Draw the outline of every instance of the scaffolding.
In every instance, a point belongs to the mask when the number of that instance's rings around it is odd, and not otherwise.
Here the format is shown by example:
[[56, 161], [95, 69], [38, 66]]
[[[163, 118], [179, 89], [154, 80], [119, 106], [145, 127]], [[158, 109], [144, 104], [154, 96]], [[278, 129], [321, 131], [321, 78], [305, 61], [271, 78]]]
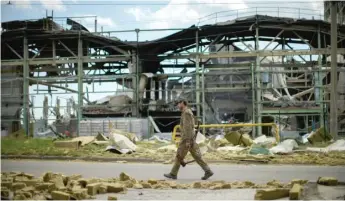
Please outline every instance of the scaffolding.
[[[23, 23], [11, 22], [3, 23], [1, 68], [2, 74], [2, 107], [7, 111], [16, 111], [12, 114], [2, 113], [2, 121], [22, 122], [26, 133], [29, 133], [29, 125], [34, 119], [32, 110], [44, 108], [33, 104], [32, 95], [40, 96], [68, 94], [77, 94], [77, 102], [74, 108], [77, 114], [70, 117], [79, 125], [75, 130], [80, 131], [81, 121], [93, 118], [87, 115], [89, 110], [96, 111], [106, 117], [114, 113], [105, 102], [111, 102], [111, 97], [98, 105], [88, 97], [93, 94], [99, 98], [100, 94], [119, 93], [131, 99], [124, 104], [114, 100], [112, 108], [123, 108], [122, 117], [141, 118], [155, 109], [165, 114], [171, 106], [175, 97], [182, 96], [187, 98], [197, 117], [201, 119], [203, 124], [210, 123], [219, 123], [221, 113], [227, 110], [231, 113], [241, 110], [245, 115], [241, 120], [261, 124], [265, 117], [273, 117], [276, 122], [288, 117], [303, 118], [303, 132], [307, 132], [318, 122], [318, 127], [327, 126], [330, 104], [329, 87], [330, 64], [329, 60], [331, 40], [330, 24], [322, 20], [306, 19], [299, 8], [298, 12], [301, 19], [282, 17], [283, 9], [278, 7], [278, 17], [262, 16], [257, 8], [255, 14], [240, 18], [237, 13], [234, 19], [217, 23], [222, 14], [216, 12], [216, 17], [209, 15], [211, 20], [217, 19], [215, 24], [193, 26], [189, 28], [112, 31], [91, 33], [84, 29], [81, 24], [73, 21], [71, 30], [59, 25], [51, 18]], [[345, 26], [339, 25], [337, 60], [339, 78], [344, 79]], [[338, 81], [338, 122], [344, 121], [345, 117], [344, 89], [345, 83]], [[139, 41], [140, 35], [146, 32], [161, 32], [174, 31], [175, 33], [155, 41]], [[94, 90], [95, 83], [119, 83], [123, 89], [101, 90]], [[132, 34], [137, 41], [122, 41], [113, 36], [119, 33]], [[257, 127], [252, 136], [262, 135], [262, 127]], [[339, 124], [338, 133], [345, 133], [345, 123]], [[49, 114], [55, 114], [53, 104], [49, 104]], [[37, 86], [35, 92], [29, 92], [29, 87]], [[13, 106], [9, 107], [3, 101], [12, 102]], [[69, 88], [72, 84], [77, 84], [77, 89]], [[67, 110], [68, 106], [61, 106], [62, 110]], [[16, 99], [20, 99], [19, 104], [12, 101]], [[174, 71], [165, 73], [168, 68]], [[47, 120], [56, 120], [56, 118], [47, 118]], [[145, 103], [145, 99], [152, 100]]]

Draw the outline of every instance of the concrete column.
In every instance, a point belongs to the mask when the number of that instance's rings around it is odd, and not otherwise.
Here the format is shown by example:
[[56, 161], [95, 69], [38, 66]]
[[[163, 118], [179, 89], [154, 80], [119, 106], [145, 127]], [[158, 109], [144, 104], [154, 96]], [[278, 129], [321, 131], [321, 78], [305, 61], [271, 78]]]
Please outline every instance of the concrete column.
[[331, 91], [330, 112], [330, 134], [336, 139], [338, 134], [338, 130], [337, 111], [337, 80], [338, 82], [337, 73], [337, 40], [338, 36], [337, 31], [337, 2], [332, 2], [331, 9]]
[[82, 115], [83, 99], [83, 63], [82, 59], [83, 55], [83, 46], [81, 36], [79, 36], [78, 43], [78, 76], [77, 74], [78, 80], [78, 118], [78, 137], [80, 134], [80, 123], [82, 119]]
[[23, 124], [25, 132], [27, 136], [30, 136], [30, 131], [29, 126], [30, 128], [29, 105], [29, 79], [28, 81], [29, 74], [28, 55], [29, 54], [28, 49], [28, 41], [26, 36], [24, 36], [23, 43]]

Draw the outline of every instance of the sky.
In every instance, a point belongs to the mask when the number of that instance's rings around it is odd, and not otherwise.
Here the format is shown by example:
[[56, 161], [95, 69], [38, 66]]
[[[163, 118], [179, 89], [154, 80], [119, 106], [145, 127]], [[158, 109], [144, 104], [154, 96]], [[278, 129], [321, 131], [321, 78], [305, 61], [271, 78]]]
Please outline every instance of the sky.
[[[129, 0], [125, 1], [97, 1], [75, 0], [66, 1], [58, 0], [41, 0], [37, 1], [29, 0], [1, 0], [1, 22], [16, 20], [39, 19], [45, 17], [47, 12], [50, 16], [53, 10], [53, 18], [64, 17], [84, 17], [73, 19], [81, 23], [91, 31], [95, 31], [95, 17], [91, 16], [97, 16], [97, 31], [101, 31], [101, 26], [104, 31], [116, 31], [140, 29], [160, 29], [183, 28], [189, 27], [193, 25], [201, 25], [224, 21], [255, 14], [257, 12], [259, 14], [284, 17], [323, 19], [323, 1], [318, 0], [288, 1], [264, 1], [242, 0], [193, 0], [133, 1]], [[140, 31], [139, 40], [142, 41], [156, 39], [172, 33], [174, 31]], [[137, 35], [133, 32], [127, 33], [112, 33], [111, 35], [119, 38], [122, 40], [135, 40]], [[30, 94], [35, 95], [35, 107], [42, 107], [43, 95], [36, 95], [36, 86], [30, 88]], [[56, 97], [64, 98], [68, 98], [72, 96], [77, 100], [77, 95], [65, 94], [67, 95], [55, 95], [49, 98], [49, 105], [54, 106]], [[97, 82], [96, 87], [104, 89], [114, 89], [113, 84], [98, 84]], [[105, 94], [89, 94], [92, 101], [112, 93]], [[35, 109], [35, 117], [39, 119], [42, 115], [42, 109]], [[66, 26], [65, 18], [56, 21], [62, 26]], [[93, 86], [85, 84], [84, 91], [88, 86], [89, 92]], [[62, 105], [66, 104], [61, 99]]]

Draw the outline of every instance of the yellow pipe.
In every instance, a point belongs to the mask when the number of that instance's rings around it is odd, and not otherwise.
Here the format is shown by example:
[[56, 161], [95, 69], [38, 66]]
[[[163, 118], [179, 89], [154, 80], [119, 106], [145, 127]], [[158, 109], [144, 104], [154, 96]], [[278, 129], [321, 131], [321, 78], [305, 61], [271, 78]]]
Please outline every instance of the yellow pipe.
[[[267, 123], [253, 124], [245, 123], [243, 124], [213, 124], [201, 125], [198, 127], [203, 128], [219, 128], [236, 127], [253, 126], [270, 126], [274, 127], [275, 131], [275, 137], [277, 142], [280, 142], [280, 138], [278, 126], [274, 123]], [[173, 130], [172, 135], [172, 140], [177, 141], [176, 133], [178, 128], [180, 128], [180, 125], [176, 125]]]

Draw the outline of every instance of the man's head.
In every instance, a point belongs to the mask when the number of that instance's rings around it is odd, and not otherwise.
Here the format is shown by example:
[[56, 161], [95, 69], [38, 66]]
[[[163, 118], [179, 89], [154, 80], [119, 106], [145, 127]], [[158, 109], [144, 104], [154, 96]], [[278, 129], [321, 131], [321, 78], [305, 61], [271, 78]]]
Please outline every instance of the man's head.
[[186, 100], [180, 99], [182, 100], [178, 100], [177, 103], [177, 107], [178, 107], [180, 111], [182, 111], [186, 108], [188, 104]]

